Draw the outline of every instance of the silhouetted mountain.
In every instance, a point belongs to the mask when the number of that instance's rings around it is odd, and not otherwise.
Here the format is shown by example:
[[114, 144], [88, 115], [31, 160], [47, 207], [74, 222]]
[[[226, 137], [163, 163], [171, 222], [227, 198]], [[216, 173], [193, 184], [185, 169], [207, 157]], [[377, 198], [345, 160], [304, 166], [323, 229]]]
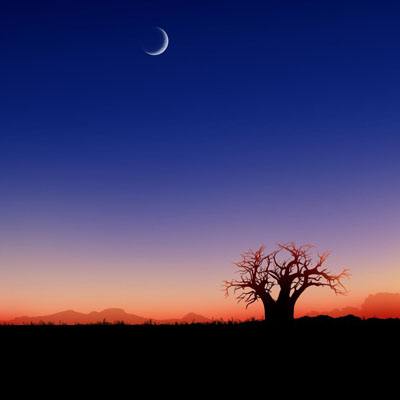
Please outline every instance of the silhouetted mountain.
[[8, 322], [12, 324], [22, 324], [53, 323], [58, 324], [62, 323], [67, 324], [87, 324], [105, 321], [112, 323], [123, 321], [129, 324], [142, 324], [149, 320], [148, 319], [132, 314], [127, 314], [124, 310], [116, 308], [111, 308], [98, 312], [91, 312], [87, 314], [76, 312], [72, 310], [69, 310], [49, 315], [31, 317], [25, 316], [16, 318]]
[[32, 317], [28, 316], [24, 316], [18, 317], [6, 322], [13, 324], [21, 324], [40, 323], [44, 322], [49, 323], [79, 323], [74, 321], [79, 321], [87, 315], [71, 310], [64, 311], [53, 314], [42, 316], [36, 316]]
[[211, 320], [201, 315], [194, 313], [189, 313], [184, 316], [183, 316], [181, 320], [182, 322], [191, 323], [204, 323], [211, 322]]
[[346, 307], [342, 308], [336, 308], [327, 312], [322, 312], [312, 311], [307, 313], [307, 316], [311, 316], [314, 317], [321, 315], [327, 315], [334, 318], [343, 317], [350, 315], [356, 316], [358, 317], [362, 317], [362, 316], [360, 308], [354, 307]]
[[193, 313], [187, 313], [184, 317], [175, 319], [157, 320], [153, 320], [133, 314], [127, 313], [122, 309], [116, 308], [110, 308], [98, 312], [94, 311], [87, 314], [78, 312], [71, 310], [62, 311], [54, 314], [29, 317], [31, 316], [24, 316], [15, 318], [6, 322], [10, 324], [20, 325], [45, 323], [62, 324], [92, 324], [104, 322], [113, 323], [122, 322], [126, 324], [143, 324], [150, 321], [157, 324], [186, 323], [200, 323], [211, 322], [211, 320], [201, 315]]
[[126, 313], [123, 309], [115, 308], [109, 308], [111, 309], [106, 309], [100, 312], [92, 312], [88, 314], [89, 319], [89, 323], [101, 321], [106, 321], [112, 323], [119, 322], [123, 321], [124, 323], [131, 324], [142, 324], [149, 321], [149, 319], [133, 314]]
[[157, 321], [156, 322], [169, 324], [178, 323], [207, 323], [212, 322], [212, 320], [199, 314], [193, 313], [187, 313], [189, 314], [185, 314], [182, 318], [178, 319], [168, 319]]
[[[139, 316], [134, 314], [126, 313], [123, 309], [117, 308], [111, 308], [98, 312], [94, 311], [87, 314], [69, 310], [64, 311], [49, 315], [37, 316], [26, 316], [18, 317], [9, 321], [5, 321], [6, 323], [18, 325], [47, 323], [60, 324], [92, 324], [104, 322], [112, 323], [121, 322], [134, 325], [150, 322], [157, 324], [204, 323], [213, 322], [210, 319], [195, 313], [189, 313], [180, 318], [156, 320]], [[360, 308], [352, 307], [337, 308], [326, 312], [319, 312], [311, 311], [305, 315], [316, 316], [322, 314], [337, 318], [349, 315], [368, 318], [374, 317], [383, 318], [400, 318], [400, 293], [376, 293], [368, 296], [363, 303]]]

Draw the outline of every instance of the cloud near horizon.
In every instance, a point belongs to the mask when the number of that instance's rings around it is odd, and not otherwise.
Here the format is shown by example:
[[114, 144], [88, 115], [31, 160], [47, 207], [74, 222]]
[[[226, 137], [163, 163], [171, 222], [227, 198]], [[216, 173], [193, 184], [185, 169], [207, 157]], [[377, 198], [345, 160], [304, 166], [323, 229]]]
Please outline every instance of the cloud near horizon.
[[368, 296], [364, 302], [361, 307], [361, 312], [363, 316], [370, 317], [393, 318], [400, 317], [400, 293], [376, 293]]
[[359, 308], [357, 307], [347, 307], [330, 310], [324, 313], [318, 312], [312, 312], [306, 314], [309, 315], [325, 314], [334, 317], [338, 317], [348, 315], [350, 314], [366, 318], [400, 318], [400, 293], [391, 293], [381, 292], [383, 293], [370, 294], [364, 301]]

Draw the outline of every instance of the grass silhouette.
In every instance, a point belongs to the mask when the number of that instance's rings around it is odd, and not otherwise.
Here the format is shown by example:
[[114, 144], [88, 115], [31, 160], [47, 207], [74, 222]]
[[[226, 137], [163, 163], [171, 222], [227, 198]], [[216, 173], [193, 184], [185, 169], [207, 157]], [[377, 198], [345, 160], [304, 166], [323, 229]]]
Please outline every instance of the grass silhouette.
[[0, 339], [2, 343], [8, 343], [9, 347], [17, 349], [39, 349], [44, 353], [56, 348], [58, 352], [79, 351], [109, 352], [115, 351], [133, 354], [155, 354], [159, 352], [183, 355], [193, 353], [205, 354], [222, 353], [227, 354], [254, 346], [258, 350], [247, 354], [269, 354], [279, 351], [296, 351], [292, 349], [307, 349], [307, 352], [316, 353], [328, 348], [332, 351], [339, 348], [342, 353], [344, 348], [351, 352], [364, 351], [367, 343], [369, 351], [387, 346], [398, 347], [400, 332], [400, 319], [363, 319], [353, 316], [334, 318], [326, 316], [304, 317], [283, 324], [269, 323], [264, 321], [228, 322], [216, 321], [209, 323], [175, 324], [163, 325], [148, 323], [141, 325], [129, 325], [122, 323], [111, 324], [104, 321], [98, 324], [78, 325], [36, 324], [28, 325], [0, 325]]

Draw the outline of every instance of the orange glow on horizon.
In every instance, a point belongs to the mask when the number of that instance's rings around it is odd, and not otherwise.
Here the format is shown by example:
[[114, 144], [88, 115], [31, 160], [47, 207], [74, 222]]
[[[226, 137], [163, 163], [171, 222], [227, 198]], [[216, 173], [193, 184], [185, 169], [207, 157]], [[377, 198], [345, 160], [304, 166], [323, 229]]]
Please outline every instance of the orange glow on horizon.
[[[138, 264], [134, 259], [130, 260], [108, 259], [104, 257], [96, 263], [87, 256], [80, 258], [79, 255], [58, 257], [53, 250], [45, 249], [39, 255], [36, 249], [34, 253], [18, 254], [3, 259], [3, 264], [8, 266], [9, 270], [0, 283], [0, 320], [4, 321], [21, 316], [47, 315], [70, 309], [80, 312], [87, 313], [116, 307], [145, 318], [160, 319], [178, 318], [191, 312], [215, 319], [239, 319], [262, 318], [263, 310], [261, 304], [254, 304], [246, 310], [243, 303], [237, 303], [233, 296], [225, 298], [222, 286], [223, 281], [234, 276], [235, 269], [232, 265], [233, 255], [214, 257], [203, 255], [202, 263], [191, 262], [191, 268], [178, 264], [180, 257], [163, 263], [163, 269], [155, 270], [157, 264], [152, 265], [146, 258]], [[400, 293], [400, 272], [398, 266], [397, 251], [387, 252], [384, 260], [379, 255], [369, 257], [342, 255], [340, 260], [334, 252], [331, 263], [335, 270], [337, 265], [349, 265], [352, 276], [346, 283], [350, 293], [345, 296], [335, 295], [328, 290], [318, 289], [307, 290], [296, 305], [296, 317], [311, 313], [336, 314], [347, 307], [360, 309], [368, 296], [375, 293]], [[370, 316], [388, 316], [388, 310], [384, 308], [385, 302], [382, 303]], [[385, 267], [376, 268], [379, 263]], [[153, 279], [156, 272], [158, 279]]]
[[[352, 314], [360, 317], [371, 318], [369, 317], [388, 318], [400, 318], [400, 293], [381, 293], [370, 295], [360, 304], [349, 304], [342, 307], [328, 308], [316, 310], [300, 304], [296, 310], [296, 317], [300, 317], [306, 315], [315, 316], [321, 314], [329, 315], [333, 317], [337, 317]], [[128, 314], [134, 314], [147, 319], [159, 320], [178, 319], [191, 312], [201, 315], [212, 320], [236, 320], [263, 319], [263, 312], [261, 304], [257, 304], [248, 309], [245, 309], [235, 304], [230, 304], [229, 307], [218, 309], [207, 308], [195, 310], [187, 310], [184, 312], [181, 310], [169, 310], [166, 312], [153, 310], [152, 312], [139, 312], [139, 310], [125, 309]], [[44, 312], [39, 312], [33, 309], [27, 309], [23, 311], [15, 309], [15, 310], [2, 311], [0, 315], [0, 321], [8, 321], [18, 317], [27, 316], [31, 317], [52, 315], [72, 308], [65, 308]], [[104, 310], [82, 308], [76, 307], [74, 311], [83, 313], [98, 312]], [[106, 307], [106, 309], [112, 309], [117, 307]], [[330, 306], [327, 303], [326, 307]]]

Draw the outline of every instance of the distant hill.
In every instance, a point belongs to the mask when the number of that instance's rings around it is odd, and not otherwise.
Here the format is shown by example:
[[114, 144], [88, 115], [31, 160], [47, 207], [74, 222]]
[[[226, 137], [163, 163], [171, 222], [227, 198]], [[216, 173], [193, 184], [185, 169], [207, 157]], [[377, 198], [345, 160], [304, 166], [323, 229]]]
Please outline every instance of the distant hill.
[[307, 313], [308, 316], [316, 316], [321, 314], [325, 314], [335, 318], [349, 315], [353, 315], [364, 318], [371, 318], [375, 317], [382, 318], [400, 318], [400, 293], [376, 293], [368, 296], [364, 301], [359, 308], [353, 307], [346, 307], [339, 309], [335, 309], [324, 312], [318, 311], [320, 312], [312, 311]]
[[211, 320], [201, 315], [193, 313], [189, 313], [182, 317], [181, 321], [183, 322], [190, 323], [195, 323], [193, 322], [199, 323], [203, 323], [210, 322]]
[[188, 313], [181, 318], [179, 319], [167, 319], [158, 321], [156, 322], [169, 324], [180, 323], [207, 323], [212, 321], [211, 319], [195, 313]]
[[343, 317], [348, 315], [352, 315], [360, 317], [363, 317], [360, 308], [354, 307], [345, 307], [343, 308], [337, 308], [327, 311], [311, 311], [305, 314], [308, 316], [315, 317], [316, 317], [320, 315], [327, 315], [331, 317], [336, 318]]
[[139, 316], [134, 314], [126, 313], [123, 309], [115, 308], [109, 308], [99, 312], [95, 311], [86, 314], [70, 310], [59, 312], [54, 314], [38, 316], [24, 316], [15, 318], [5, 322], [9, 324], [21, 325], [32, 324], [50, 323], [57, 324], [91, 324], [104, 322], [113, 323], [122, 322], [126, 324], [143, 324], [150, 321], [157, 324], [192, 323], [200, 323], [210, 322], [211, 320], [201, 315], [193, 313], [188, 313], [181, 318], [161, 320], [155, 320]]
[[[92, 324], [104, 322], [112, 323], [121, 322], [134, 325], [149, 322], [159, 324], [207, 323], [213, 321], [206, 317], [192, 312], [187, 314], [180, 318], [157, 320], [128, 313], [119, 308], [110, 308], [98, 312], [94, 311], [86, 314], [70, 310], [59, 312], [54, 314], [38, 316], [24, 316], [15, 318], [4, 323], [19, 325], [48, 323], [59, 324]], [[355, 307], [349, 307], [339, 308], [324, 312], [309, 311], [306, 315], [311, 316], [315, 316], [323, 314], [336, 318], [348, 315], [352, 315], [364, 318], [378, 317], [383, 318], [400, 318], [400, 293], [377, 293], [368, 296], [359, 308]]]

